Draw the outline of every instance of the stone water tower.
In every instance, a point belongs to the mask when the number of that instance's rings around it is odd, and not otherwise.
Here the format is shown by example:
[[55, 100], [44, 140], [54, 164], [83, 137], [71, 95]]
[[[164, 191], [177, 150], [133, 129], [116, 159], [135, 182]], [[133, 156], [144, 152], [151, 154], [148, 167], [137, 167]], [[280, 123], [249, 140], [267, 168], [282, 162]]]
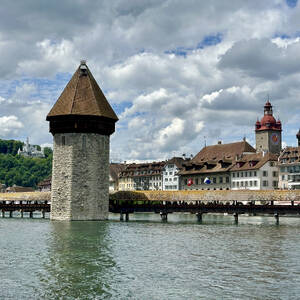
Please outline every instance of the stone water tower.
[[47, 116], [46, 120], [50, 122], [50, 131], [53, 136], [53, 159], [51, 205], [51, 220], [102, 220], [108, 218], [109, 192], [109, 160], [110, 136], [115, 130], [115, 124], [118, 119], [87, 66], [83, 60]]

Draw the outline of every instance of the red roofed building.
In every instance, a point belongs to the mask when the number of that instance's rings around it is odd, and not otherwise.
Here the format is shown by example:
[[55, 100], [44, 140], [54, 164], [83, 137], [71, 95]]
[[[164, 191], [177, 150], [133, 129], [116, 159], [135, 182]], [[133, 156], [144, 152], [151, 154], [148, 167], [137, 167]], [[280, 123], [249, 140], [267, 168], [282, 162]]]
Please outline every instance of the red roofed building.
[[273, 115], [272, 106], [268, 99], [264, 107], [264, 115], [260, 122], [258, 119], [255, 125], [256, 139], [256, 148], [257, 152], [268, 152], [272, 153], [279, 154], [281, 150], [281, 146], [282, 142], [281, 135], [282, 128], [280, 120], [276, 120]]

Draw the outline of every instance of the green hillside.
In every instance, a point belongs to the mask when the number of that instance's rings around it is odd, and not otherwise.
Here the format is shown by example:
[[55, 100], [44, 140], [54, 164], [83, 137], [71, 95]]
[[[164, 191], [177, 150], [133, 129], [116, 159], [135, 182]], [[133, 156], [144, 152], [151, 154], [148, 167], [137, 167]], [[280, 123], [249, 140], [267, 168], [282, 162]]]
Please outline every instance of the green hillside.
[[8, 186], [16, 185], [30, 187], [36, 187], [39, 182], [45, 178], [51, 175], [52, 167], [52, 152], [51, 148], [45, 148], [44, 150], [45, 158], [36, 158], [24, 157], [17, 154], [18, 149], [22, 147], [23, 143], [19, 141], [9, 140], [0, 140], [0, 183], [4, 183]]

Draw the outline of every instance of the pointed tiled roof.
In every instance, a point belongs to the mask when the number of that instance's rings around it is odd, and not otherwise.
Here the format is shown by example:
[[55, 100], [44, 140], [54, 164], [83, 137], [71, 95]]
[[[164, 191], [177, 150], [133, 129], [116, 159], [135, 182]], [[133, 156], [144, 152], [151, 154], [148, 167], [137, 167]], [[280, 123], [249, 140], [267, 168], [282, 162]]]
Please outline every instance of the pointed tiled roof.
[[89, 69], [83, 61], [78, 68], [47, 116], [47, 120], [52, 117], [67, 115], [96, 116], [109, 118], [117, 121], [118, 118], [108, 102]]

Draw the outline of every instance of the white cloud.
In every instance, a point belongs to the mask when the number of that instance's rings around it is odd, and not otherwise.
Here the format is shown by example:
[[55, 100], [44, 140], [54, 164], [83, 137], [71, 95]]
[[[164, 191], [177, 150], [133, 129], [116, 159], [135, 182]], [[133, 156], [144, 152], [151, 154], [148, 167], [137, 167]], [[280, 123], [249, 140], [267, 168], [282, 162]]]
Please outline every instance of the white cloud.
[[8, 116], [4, 116], [0, 117], [0, 132], [1, 136], [8, 137], [12, 135], [16, 134], [24, 127], [22, 123], [23, 122], [20, 122], [16, 116], [12, 115]]
[[112, 153], [121, 160], [158, 159], [174, 153], [196, 153], [204, 145], [204, 135], [209, 144], [221, 139], [225, 142], [241, 139], [246, 134], [250, 141], [254, 141], [253, 127], [257, 117], [261, 117], [264, 103], [269, 93], [276, 114], [281, 118], [287, 142], [293, 142], [292, 134], [300, 120], [299, 96], [300, 90], [300, 41], [297, 35], [299, 24], [299, 4], [291, 10], [282, 0], [268, 1], [208, 1], [178, 0], [104, 1], [80, 0], [59, 2], [49, 1], [41, 7], [31, 0], [27, 4], [5, 0], [0, 15], [0, 47], [2, 62], [0, 68], [0, 94], [1, 112], [3, 116], [14, 116], [24, 126], [0, 132], [3, 137], [24, 139], [28, 135], [33, 143], [50, 144], [52, 140], [45, 117], [64, 87], [71, 75], [76, 69], [80, 59], [85, 59], [103, 91], [118, 113], [120, 120], [117, 124], [117, 130], [111, 139]]

